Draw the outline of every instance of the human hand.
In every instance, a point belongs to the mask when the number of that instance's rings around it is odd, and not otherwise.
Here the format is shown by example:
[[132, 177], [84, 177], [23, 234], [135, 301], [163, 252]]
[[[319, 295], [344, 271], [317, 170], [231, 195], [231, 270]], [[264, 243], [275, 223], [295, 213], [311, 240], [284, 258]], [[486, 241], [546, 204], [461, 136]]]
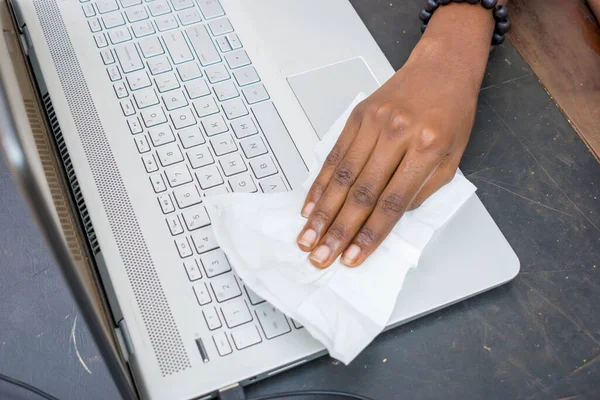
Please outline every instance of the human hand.
[[310, 261], [319, 268], [327, 268], [343, 251], [342, 262], [349, 267], [358, 266], [378, 247], [406, 211], [415, 209], [437, 190], [452, 180], [469, 138], [474, 121], [478, 92], [483, 73], [475, 74], [468, 68], [461, 68], [462, 61], [448, 61], [452, 58], [443, 56], [442, 49], [430, 44], [425, 50], [417, 48], [403, 67], [379, 89], [355, 108], [308, 194], [301, 213], [308, 219], [297, 240], [299, 248], [310, 253]]

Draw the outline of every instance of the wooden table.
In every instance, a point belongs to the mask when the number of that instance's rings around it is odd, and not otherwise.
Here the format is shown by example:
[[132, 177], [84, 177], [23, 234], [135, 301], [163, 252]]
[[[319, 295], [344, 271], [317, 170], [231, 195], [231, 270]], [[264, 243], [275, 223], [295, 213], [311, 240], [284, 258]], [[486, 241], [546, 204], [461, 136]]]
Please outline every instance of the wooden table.
[[[253, 394], [302, 389], [341, 389], [362, 393], [376, 399], [600, 399], [600, 269], [600, 167], [511, 45], [506, 43], [492, 57], [481, 93], [475, 129], [461, 166], [522, 261], [522, 272], [512, 283], [383, 334], [347, 368], [324, 357], [253, 386], [248, 391]], [[63, 399], [114, 399], [118, 395], [49, 253], [18, 194], [6, 167], [0, 166], [0, 371], [36, 385]], [[401, 66], [419, 37], [418, 11], [422, 1], [355, 0], [351, 1], [396, 69]], [[0, 382], [0, 393], [17, 393]]]

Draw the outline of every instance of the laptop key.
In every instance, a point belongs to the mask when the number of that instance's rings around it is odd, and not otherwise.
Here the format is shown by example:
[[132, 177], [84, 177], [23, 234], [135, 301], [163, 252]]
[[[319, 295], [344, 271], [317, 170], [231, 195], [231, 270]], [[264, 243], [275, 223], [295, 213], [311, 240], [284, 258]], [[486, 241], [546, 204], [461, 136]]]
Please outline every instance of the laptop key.
[[258, 133], [258, 130], [252, 119], [249, 117], [244, 117], [231, 122], [232, 128], [237, 138], [241, 139]]
[[237, 349], [241, 350], [246, 348], [257, 344], [261, 342], [262, 340], [256, 326], [252, 325], [235, 330], [231, 333], [234, 343]]
[[162, 15], [167, 14], [171, 12], [171, 9], [168, 2], [165, 0], [157, 0], [148, 3], [147, 6], [149, 10], [151, 15], [155, 17]]
[[147, 172], [149, 173], [153, 172], [158, 171], [158, 165], [157, 165], [153, 154], [145, 154], [143, 155], [142, 156], [142, 161], [144, 165]]
[[214, 159], [208, 147], [206, 146], [200, 146], [190, 150], [186, 152], [187, 156], [192, 168], [195, 169], [203, 167], [210, 164], [214, 163]]
[[179, 19], [182, 25], [187, 26], [201, 21], [201, 17], [199, 12], [194, 8], [190, 8], [180, 12], [178, 14]]
[[239, 92], [233, 82], [228, 81], [223, 83], [218, 84], [213, 87], [215, 94], [219, 100], [219, 101], [223, 101], [234, 98], [239, 96]]
[[120, 102], [121, 108], [125, 117], [133, 115], [136, 113], [133, 103], [130, 99], [125, 99]]
[[203, 254], [200, 258], [205, 271], [207, 276], [211, 278], [224, 273], [231, 271], [231, 267], [226, 257], [224, 252], [220, 249], [216, 249], [216, 250]]
[[174, 15], [170, 14], [169, 15], [165, 15], [157, 18], [155, 20], [157, 27], [160, 32], [164, 32], [170, 30], [175, 29], [179, 27], [179, 25]]
[[233, 192], [238, 193], [253, 193], [258, 191], [251, 177], [248, 173], [242, 173], [230, 178], [229, 179], [229, 183], [231, 188]]
[[162, 56], [158, 57], [152, 58], [147, 61], [147, 64], [151, 74], [154, 75], [163, 74], [161, 73], [172, 71], [172, 67], [167, 57]]
[[[186, 237], [182, 236], [178, 237], [177, 237], [174, 241], [179, 253], [181, 258], [185, 258], [191, 256], [193, 253], [188, 240]], [[208, 295], [208, 290], [207, 293]]]
[[156, 152], [159, 160], [162, 166], [165, 167], [179, 162], [184, 160], [183, 154], [177, 145], [173, 143], [169, 144], [157, 148]]
[[[202, 124], [207, 135], [208, 136], [212, 136], [228, 131], [228, 128], [222, 116], [221, 115], [212, 116], [207, 118], [202, 118]], [[214, 105], [214, 100], [210, 99], [213, 101]], [[216, 108], [216, 103], [215, 106]]]
[[283, 180], [280, 176], [272, 176], [267, 178], [259, 180], [259, 184], [264, 194], [265, 193], [273, 193], [284, 192], [288, 191]]
[[209, 166], [206, 166], [195, 172], [201, 187], [204, 190], [217, 186], [223, 183], [223, 179], [217, 167], [213, 165]]
[[209, 226], [196, 230], [190, 234], [195, 247], [198, 254], [202, 254], [209, 251], [216, 249], [218, 246], [211, 227]]
[[138, 134], [142, 132], [144, 128], [142, 128], [139, 120], [138, 117], [129, 117], [127, 120], [129, 127], [130, 130], [132, 134]]
[[182, 33], [178, 31], [174, 31], [163, 35], [163, 39], [169, 53], [174, 64], [180, 64], [195, 59], [191, 52]]
[[136, 6], [125, 10], [125, 13], [129, 22], [134, 23], [143, 20], [148, 19], [149, 17], [145, 7], [143, 6]]
[[101, 17], [103, 24], [106, 29], [110, 29], [119, 26], [125, 25], [125, 21], [122, 14], [118, 12], [112, 12], [114, 13], [107, 14]]
[[180, 88], [180, 84], [174, 72], [170, 72], [166, 73], [163, 73], [155, 77], [154, 79], [160, 93], [168, 92], [168, 91]]
[[197, 205], [183, 210], [182, 215], [186, 226], [189, 231], [193, 231], [202, 227], [210, 225], [210, 219], [206, 210], [203, 205]]
[[140, 111], [140, 114], [145, 125], [148, 128], [167, 122], [167, 118], [162, 108], [157, 106], [151, 107]]
[[200, 25], [190, 27], [185, 30], [187, 34], [193, 49], [203, 67], [220, 62], [221, 58], [214, 44], [205, 27]]
[[186, 259], [183, 264], [190, 281], [194, 281], [202, 278], [202, 275], [200, 269], [196, 260], [194, 259]]
[[172, 0], [172, 3], [175, 10], [178, 11], [194, 7], [194, 3], [193, 0]]
[[109, 49], [105, 49], [100, 51], [101, 57], [102, 59], [104, 64], [107, 65], [113, 64], [115, 63], [115, 59], [111, 50]]
[[229, 120], [237, 118], [248, 115], [249, 112], [244, 103], [240, 98], [238, 98], [226, 102], [222, 104], [222, 108], [226, 115]]
[[201, 77], [202, 75], [200, 68], [196, 62], [190, 62], [177, 66], [177, 70], [182, 81], [187, 82], [187, 81]]
[[124, 8], [130, 7], [136, 5], [142, 4], [142, 0], [120, 0], [121, 6]]
[[189, 108], [180, 108], [169, 113], [173, 126], [178, 130], [186, 128], [195, 125], [197, 121], [192, 112]]
[[168, 194], [164, 194], [157, 197], [162, 210], [164, 214], [167, 214], [172, 212], [176, 210], [174, 206], [170, 195]]
[[226, 37], [222, 36], [217, 38], [216, 39], [217, 44], [221, 52], [227, 52], [232, 50], [232, 49]]
[[254, 174], [258, 179], [266, 177], [272, 175], [277, 174], [278, 170], [270, 156], [263, 156], [252, 160], [250, 162], [251, 169], [253, 170]]
[[88, 21], [88, 24], [92, 33], [94, 33], [98, 32], [102, 30], [102, 27], [98, 18], [93, 18]]
[[244, 287], [250, 302], [252, 305], [256, 305], [266, 301], [263, 299], [248, 287], [246, 286]]
[[233, 74], [239, 86], [244, 86], [258, 82], [260, 79], [254, 67], [253, 66], [249, 66], [234, 71]]
[[111, 43], [114, 45], [126, 42], [132, 39], [132, 37], [127, 27], [121, 27], [119, 28], [113, 29], [108, 32]]
[[97, 0], [96, 5], [100, 14], [102, 14], [117, 10], [119, 7], [116, 1], [117, 0]]
[[[221, 305], [221, 310], [225, 320], [226, 324], [229, 328], [233, 328], [246, 323], [252, 321], [252, 316], [246, 303], [242, 298], [233, 300]], [[232, 274], [225, 276], [234, 279], [234, 277]], [[213, 283], [212, 283], [214, 288], [214, 281]], [[237, 285], [237, 282], [234, 283]]]
[[170, 231], [173, 236], [175, 236], [184, 232], [183, 227], [180, 220], [178, 215], [174, 214], [167, 216], [167, 218], [165, 219]]
[[257, 135], [252, 137], [244, 139], [240, 142], [241, 147], [246, 158], [251, 158], [259, 156], [267, 153], [268, 151], [265, 145], [263, 139]]
[[284, 314], [268, 303], [265, 302], [255, 308], [255, 313], [260, 324], [267, 339], [272, 339], [287, 333], [291, 332], [291, 329]]
[[200, 305], [205, 305], [211, 302], [212, 300], [209, 292], [204, 282], [196, 283], [193, 287], [196, 297]]
[[219, 159], [219, 162], [223, 171], [225, 175], [229, 177], [238, 173], [247, 171], [246, 165], [240, 154], [232, 154]]
[[165, 174], [169, 183], [171, 187], [176, 187], [187, 183], [192, 182], [193, 179], [186, 165], [181, 163], [178, 164], [165, 169]]
[[142, 39], [138, 42], [140, 49], [145, 58], [148, 58], [159, 55], [164, 54], [164, 50], [160, 41], [157, 36], [153, 36]]
[[166, 191], [167, 188], [162, 175], [158, 173], [159, 174], [154, 174], [150, 176], [150, 180], [154, 190], [156, 193], [160, 193]]
[[[184, 84], [187, 93], [190, 99], [195, 99], [206, 96], [212, 94], [207, 84], [204, 79], [195, 79]], [[199, 101], [194, 106], [199, 116], [202, 117], [211, 113], [215, 112], [216, 105], [212, 107], [211, 103], [214, 104], [214, 100], [213, 101], [212, 97]]]
[[184, 129], [179, 132], [179, 137], [184, 148], [186, 149], [203, 144], [206, 142], [199, 126], [195, 126], [197, 127], [192, 127]]
[[[218, 136], [210, 139], [210, 142], [216, 155], [219, 156], [227, 154], [236, 151], [237, 147], [233, 138], [230, 134], [222, 134]], [[223, 126], [227, 126], [224, 123]], [[223, 117], [217, 116], [221, 118]]]
[[125, 74], [134, 71], [139, 70], [145, 68], [134, 44], [129, 43], [119, 46], [115, 47], [115, 52], [122, 68]]
[[228, 339], [226, 333], [222, 331], [221, 331], [213, 335], [213, 340], [215, 344], [217, 350], [220, 356], [225, 356], [232, 353], [233, 351], [230, 344]]
[[263, 84], [259, 83], [254, 85], [243, 88], [242, 92], [248, 104], [254, 104], [266, 100], [270, 98]]
[[242, 47], [242, 44], [237, 34], [233, 33], [228, 35], [227, 34], [227, 39], [230, 45], [233, 50], [238, 49]]
[[202, 199], [195, 185], [187, 185], [175, 189], [173, 193], [177, 204], [180, 209], [182, 209], [201, 203]]
[[137, 135], [134, 140], [140, 154], [148, 152], [151, 150], [150, 146], [146, 137], [147, 136], [141, 135]]
[[172, 111], [179, 108], [184, 107], [188, 105], [187, 99], [182, 91], [173, 91], [175, 92], [168, 93], [162, 96], [163, 101], [168, 111]]
[[233, 28], [228, 18], [221, 18], [221, 19], [210, 21], [208, 25], [211, 31], [214, 36], [218, 36], [223, 35], [227, 33], [233, 32]]
[[160, 126], [153, 128], [148, 129], [148, 132], [153, 145], [156, 147], [163, 145], [167, 143], [175, 142], [175, 137], [172, 132], [171, 128], [165, 124]]
[[108, 43], [106, 37], [104, 33], [100, 33], [95, 35], [94, 34], [94, 39], [98, 48], [102, 48], [108, 46]]
[[137, 91], [133, 94], [134, 99], [137, 105], [140, 109], [159, 104], [159, 100], [153, 88], [146, 88], [141, 90]]
[[238, 50], [232, 52], [226, 53], [224, 56], [227, 63], [231, 69], [239, 68], [251, 64], [250, 60], [245, 50]]
[[198, 0], [197, 2], [203, 15], [207, 19], [215, 18], [224, 15], [225, 13], [218, 0]]
[[151, 86], [151, 82], [146, 71], [140, 71], [138, 72], [134, 72], [126, 76], [126, 79], [131, 90], [133, 91], [137, 90]]
[[107, 67], [107, 73], [111, 81], [113, 81], [113, 82], [121, 79], [122, 77], [118, 67], [115, 65], [110, 65], [112, 66]]
[[212, 65], [205, 69], [206, 75], [210, 82], [213, 84], [227, 80], [231, 77], [227, 69], [223, 63]]
[[132, 30], [137, 39], [138, 38], [139, 38], [147, 36], [155, 33], [156, 32], [153, 24], [149, 21], [143, 21], [141, 22], [135, 23], [131, 25]]
[[216, 307], [208, 307], [203, 309], [203, 314], [209, 330], [214, 330], [219, 328], [223, 326], [221, 322], [218, 314], [215, 308]]
[[96, 14], [94, 7], [92, 3], [86, 3], [82, 5], [82, 8], [85, 16], [88, 18], [95, 16]]

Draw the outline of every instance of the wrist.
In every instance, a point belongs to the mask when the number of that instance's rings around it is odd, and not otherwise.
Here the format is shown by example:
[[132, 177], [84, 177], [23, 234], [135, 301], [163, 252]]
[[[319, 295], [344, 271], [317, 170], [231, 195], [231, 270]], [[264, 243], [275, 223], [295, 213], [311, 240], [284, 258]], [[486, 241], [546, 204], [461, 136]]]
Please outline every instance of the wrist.
[[[478, 92], [486, 69], [492, 35], [494, 30], [494, 21], [492, 12], [479, 5], [463, 3], [450, 3], [437, 9], [428, 23], [425, 33], [411, 54], [409, 62], [438, 62], [440, 66], [449, 79], [458, 79]], [[500, 0], [497, 4], [505, 4], [507, 0]]]

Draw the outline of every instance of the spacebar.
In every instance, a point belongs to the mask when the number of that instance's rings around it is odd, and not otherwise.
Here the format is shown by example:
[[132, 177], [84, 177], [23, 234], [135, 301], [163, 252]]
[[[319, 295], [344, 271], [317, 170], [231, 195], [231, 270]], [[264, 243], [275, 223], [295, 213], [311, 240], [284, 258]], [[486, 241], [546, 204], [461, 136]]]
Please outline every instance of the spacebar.
[[251, 109], [266, 139], [273, 151], [275, 156], [282, 168], [285, 175], [293, 189], [298, 189], [302, 184], [308, 175], [308, 170], [295, 145], [280, 116], [272, 102], [267, 101], [258, 104]]

